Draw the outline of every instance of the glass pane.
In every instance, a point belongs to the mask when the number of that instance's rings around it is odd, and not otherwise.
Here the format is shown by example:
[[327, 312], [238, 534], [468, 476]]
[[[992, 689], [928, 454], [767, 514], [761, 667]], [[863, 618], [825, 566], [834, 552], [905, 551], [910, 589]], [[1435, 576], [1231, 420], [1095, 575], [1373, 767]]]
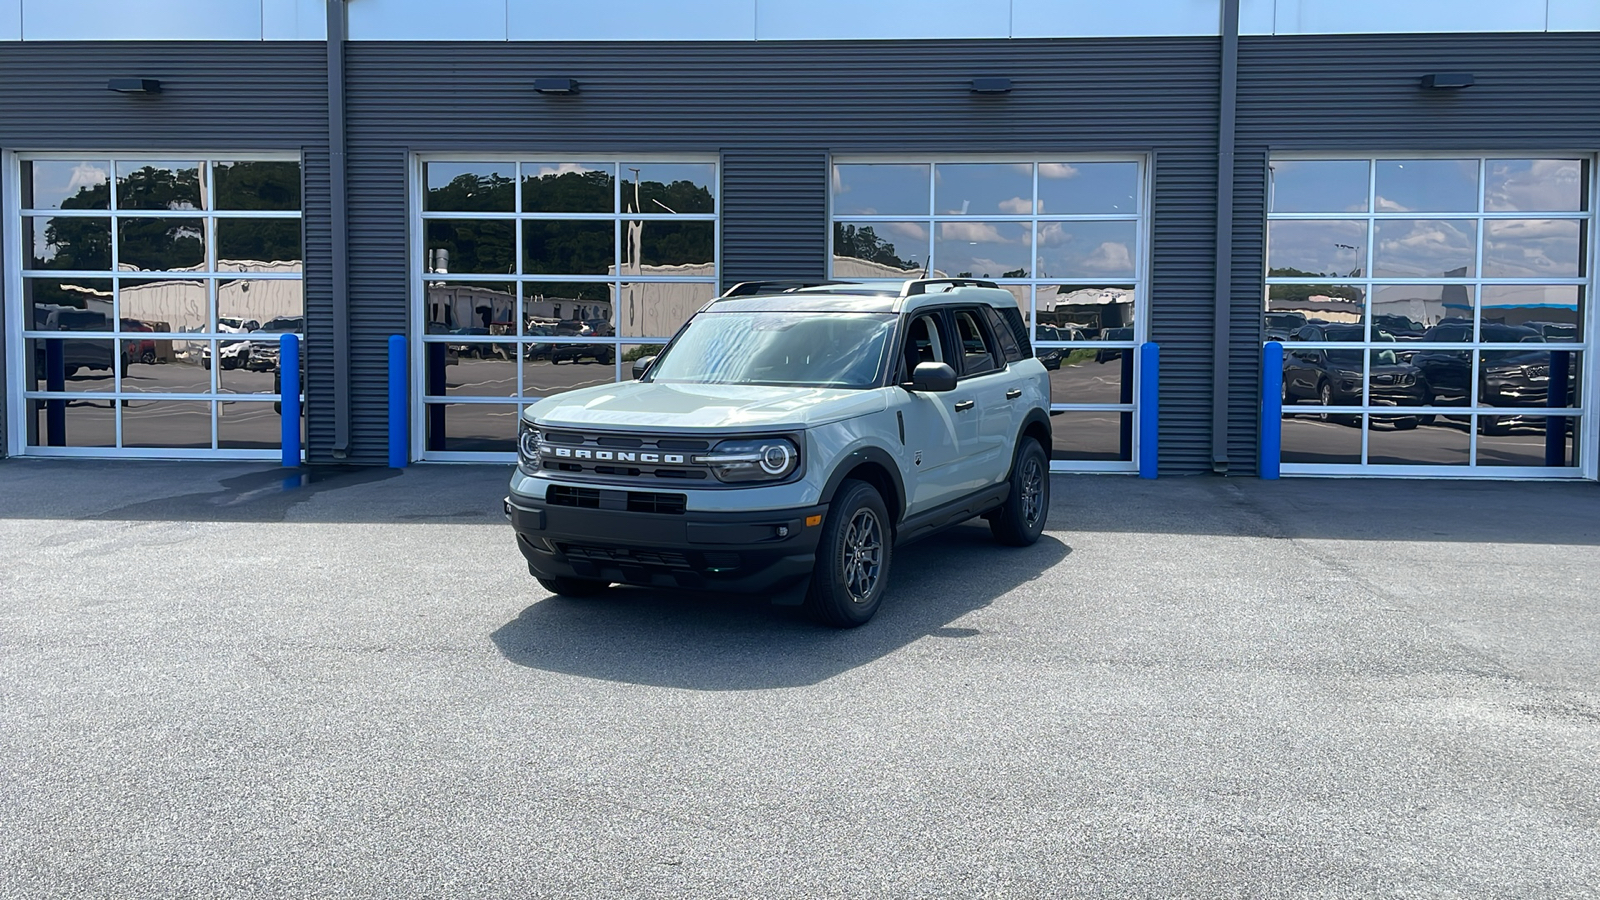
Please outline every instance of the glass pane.
[[536, 163], [523, 163], [522, 210], [526, 212], [553, 213], [611, 213], [615, 211], [615, 165], [611, 163]]
[[631, 221], [624, 222], [624, 243], [622, 255], [622, 273], [627, 274], [653, 274], [691, 276], [715, 276], [715, 222]]
[[301, 172], [299, 163], [287, 161], [237, 161], [233, 162], [217, 162], [214, 166], [216, 208], [220, 210], [267, 210], [298, 211], [301, 207]]
[[842, 164], [833, 166], [832, 189], [832, 216], [885, 215], [922, 216], [930, 214], [930, 166], [926, 164]]
[[1110, 348], [1068, 348], [1053, 348], [1056, 355], [1053, 360], [1043, 348], [1036, 348], [1036, 353], [1049, 371], [1052, 403], [1086, 403], [1133, 403], [1133, 350]]
[[1304, 221], [1270, 221], [1268, 228], [1268, 275], [1274, 277], [1318, 276], [1331, 277], [1361, 277], [1366, 261], [1367, 222], [1347, 220]]
[[273, 219], [257, 218], [239, 219], [219, 218], [216, 222], [217, 256], [217, 272], [298, 272], [302, 270], [301, 223], [299, 219]]
[[180, 401], [133, 399], [124, 402], [122, 410], [123, 447], [210, 449], [212, 442], [211, 403], [206, 401]]
[[689, 214], [708, 214], [716, 212], [716, 165], [709, 163], [624, 163], [619, 167], [622, 179], [621, 192], [622, 212]]
[[1374, 274], [1381, 277], [1422, 278], [1453, 278], [1472, 277], [1475, 272], [1476, 235], [1477, 223], [1471, 220], [1397, 219], [1376, 221], [1375, 226]]
[[122, 341], [122, 351], [129, 363], [122, 380], [122, 391], [136, 393], [211, 393], [210, 371], [201, 366], [199, 358], [179, 360], [171, 355], [160, 355], [171, 342], [158, 342], [153, 339]]
[[1565, 342], [1581, 340], [1585, 312], [1583, 288], [1575, 285], [1485, 285], [1482, 289], [1482, 322], [1506, 325], [1519, 325], [1536, 330], [1548, 342]]
[[834, 222], [833, 227], [833, 276], [842, 279], [900, 278], [911, 277], [923, 271], [927, 264], [929, 248], [929, 233], [927, 224], [915, 222], [872, 222], [866, 223]]
[[670, 338], [697, 311], [717, 295], [716, 285], [707, 283], [676, 282], [672, 283], [622, 283], [618, 296], [617, 311], [618, 333], [625, 337], [649, 337]]
[[1405, 358], [1402, 345], [1397, 344], [1393, 347], [1384, 347], [1369, 351], [1368, 388], [1368, 405], [1375, 407], [1418, 407], [1430, 405], [1427, 386], [1420, 369]]
[[1035, 339], [1043, 341], [1075, 341], [1088, 340], [1133, 341], [1137, 292], [1131, 287], [1072, 284], [1038, 285], [1036, 296], [1037, 326]]
[[[1401, 347], [1396, 349], [1397, 357], [1416, 369], [1424, 394], [1424, 406], [1465, 406], [1470, 403], [1472, 384], [1472, 351], [1468, 349], [1425, 348], [1413, 351]], [[1457, 337], [1464, 332], [1459, 326], [1439, 326], [1429, 331], [1436, 334], [1431, 340]]]
[[515, 265], [514, 246], [515, 226], [513, 222], [496, 220], [449, 220], [429, 220], [425, 222], [427, 271], [434, 273], [479, 274], [513, 274]]
[[1576, 416], [1499, 416], [1481, 417], [1477, 445], [1477, 465], [1484, 466], [1564, 467], [1577, 465], [1576, 438], [1580, 431], [1580, 419]]
[[1129, 221], [1038, 222], [1037, 277], [1044, 278], [1133, 279], [1138, 271], [1137, 246], [1138, 222]]
[[1138, 163], [1129, 162], [1078, 163], [1041, 163], [1038, 168], [1039, 215], [1132, 215], [1138, 213]]
[[1572, 159], [1508, 160], [1494, 159], [1487, 162], [1485, 209], [1491, 212], [1567, 212], [1586, 210], [1586, 194], [1583, 161]]
[[22, 161], [21, 183], [22, 191], [21, 205], [23, 209], [109, 209], [109, 162], [104, 160], [72, 161], [40, 161]]
[[996, 223], [969, 221], [935, 223], [934, 262], [939, 270], [960, 277], [993, 278], [1027, 278], [1030, 271], [1029, 261], [1032, 255], [1031, 225], [1024, 223]]
[[112, 281], [105, 279], [26, 278], [22, 282], [26, 314], [24, 328], [51, 331], [112, 331], [114, 323], [110, 322], [112, 291]]
[[1483, 262], [1485, 278], [1555, 278], [1578, 277], [1583, 274], [1581, 233], [1585, 224], [1578, 220], [1540, 219], [1486, 220]]
[[1476, 212], [1478, 208], [1478, 160], [1379, 160], [1376, 165], [1376, 212]]
[[458, 404], [430, 404], [425, 407], [425, 430], [428, 450], [435, 451], [494, 452], [515, 452], [518, 407], [512, 405]]
[[202, 163], [195, 161], [161, 162], [143, 162], [117, 161], [116, 165], [117, 181], [117, 203], [120, 210], [198, 210], [203, 208], [204, 188], [201, 178]]
[[29, 339], [27, 351], [35, 384], [31, 389], [74, 392], [111, 392], [114, 388], [116, 370], [121, 362], [118, 344], [112, 339], [64, 338], [60, 339]]
[[482, 212], [513, 212], [515, 207], [515, 166], [511, 163], [476, 163], [430, 162], [424, 164], [426, 189], [423, 208], [427, 211]]
[[524, 282], [523, 286], [524, 306], [523, 334], [537, 338], [548, 338], [558, 336], [575, 336], [581, 333], [583, 322], [597, 319], [609, 322], [612, 317], [612, 284], [608, 282]]
[[509, 398], [517, 396], [516, 349], [514, 342], [496, 343], [474, 341], [451, 345], [457, 358], [457, 364], [446, 368], [444, 396], [467, 397]]
[[23, 217], [22, 233], [32, 235], [24, 269], [107, 271], [111, 270], [111, 230], [109, 217]]
[[217, 413], [218, 445], [220, 449], [277, 450], [281, 448], [282, 434], [281, 402], [222, 401], [218, 404]]
[[1471, 323], [1474, 287], [1469, 285], [1376, 285], [1373, 290], [1372, 319], [1375, 338], [1380, 331], [1400, 341], [1424, 340], [1453, 342], [1471, 340]]
[[1482, 350], [1479, 358], [1480, 378], [1478, 402], [1479, 407], [1518, 408], [1575, 408], [1579, 406], [1583, 354], [1579, 351], [1530, 349], [1526, 350]]
[[1027, 215], [1033, 212], [1033, 165], [1025, 163], [1017, 164], [940, 164], [935, 166], [935, 213], [939, 215]]
[[659, 355], [666, 345], [663, 341], [662, 343], [631, 344], [622, 344], [619, 348], [621, 354], [620, 358], [622, 363], [620, 377], [622, 381], [634, 380], [632, 368], [634, 362], [643, 358]]
[[530, 221], [523, 221], [523, 271], [530, 274], [571, 275], [613, 275], [616, 263], [616, 229], [613, 221]]
[[1360, 324], [1365, 314], [1365, 291], [1354, 285], [1314, 284], [1274, 284], [1267, 287], [1268, 296], [1264, 321], [1266, 340], [1288, 341], [1298, 339], [1299, 331], [1310, 323]]
[[204, 220], [169, 218], [119, 218], [118, 223], [118, 266], [120, 271], [178, 271], [202, 269], [206, 261]]
[[[1324, 406], [1360, 406], [1363, 401], [1363, 352], [1358, 349], [1311, 347], [1301, 342], [1292, 342], [1285, 345], [1283, 376], [1283, 400], [1286, 407], [1302, 403]], [[1354, 342], [1361, 339], [1361, 326], [1330, 326], [1318, 329], [1325, 337], [1338, 338], [1345, 335]]]
[[[615, 366], [602, 361], [608, 352], [616, 352], [612, 345], [561, 343], [541, 345], [542, 353], [537, 353], [531, 358], [525, 356], [522, 363], [523, 382], [522, 391], [526, 398], [540, 398], [567, 391], [612, 383], [616, 380]], [[624, 366], [624, 378], [631, 378], [629, 360]], [[593, 356], [572, 356], [580, 353], [592, 353], [600, 355], [598, 360]]]
[[217, 295], [219, 319], [239, 322], [242, 329], [250, 331], [262, 330], [273, 333], [269, 338], [269, 343], [276, 344], [276, 334], [292, 331], [303, 334], [304, 299], [302, 282], [298, 280], [278, 279], [232, 279], [217, 282]]
[[1467, 465], [1469, 459], [1470, 435], [1463, 424], [1452, 419], [1436, 417], [1426, 425], [1420, 425], [1417, 417], [1387, 417], [1380, 415], [1373, 417], [1368, 433], [1368, 465]]
[[515, 334], [516, 304], [515, 285], [509, 282], [427, 282], [426, 287], [427, 334], [458, 334], [483, 338]]
[[238, 363], [231, 366], [226, 365], [217, 373], [218, 391], [227, 394], [273, 394], [279, 391], [281, 383], [280, 360], [281, 348], [277, 340], [255, 340], [244, 343]]
[[1133, 457], [1133, 413], [1114, 410], [1072, 411], [1051, 411], [1051, 422], [1053, 438], [1052, 460], [1072, 460], [1131, 461]]
[[1361, 432], [1359, 416], [1336, 417], [1325, 414], [1311, 414], [1286, 411], [1283, 417], [1280, 461], [1287, 464], [1359, 464], [1361, 460]]
[[1368, 205], [1369, 183], [1369, 163], [1364, 160], [1276, 160], [1271, 163], [1271, 211], [1278, 213], [1325, 213], [1366, 212]]
[[28, 442], [30, 446], [109, 447], [115, 446], [115, 403], [110, 399], [98, 400], [65, 397], [27, 401], [34, 414], [30, 423]]

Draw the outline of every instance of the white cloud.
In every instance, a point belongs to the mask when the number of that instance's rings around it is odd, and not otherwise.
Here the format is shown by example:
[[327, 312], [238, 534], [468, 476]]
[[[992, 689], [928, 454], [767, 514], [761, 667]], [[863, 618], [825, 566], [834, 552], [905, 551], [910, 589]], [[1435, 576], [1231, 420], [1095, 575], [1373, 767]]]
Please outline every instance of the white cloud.
[[945, 222], [939, 224], [939, 236], [940, 240], [965, 241], [972, 243], [1016, 243], [1003, 236], [994, 224], [978, 222]]
[[888, 230], [894, 234], [920, 241], [925, 243], [928, 239], [928, 232], [924, 224], [913, 222], [894, 222], [887, 225]]
[[547, 166], [540, 167], [538, 171], [538, 177], [548, 177], [575, 173], [582, 174], [594, 171], [602, 171], [602, 170], [580, 164], [568, 163], [563, 163], [555, 167]]
[[74, 167], [72, 171], [68, 186], [68, 192], [73, 193], [84, 187], [91, 187], [103, 184], [108, 180], [108, 173], [106, 169], [85, 162]]
[[1040, 163], [1039, 168], [1040, 177], [1054, 179], [1067, 179], [1076, 177], [1079, 173], [1078, 169], [1068, 164], [1052, 163]]
[[1103, 242], [1083, 261], [1083, 267], [1090, 271], [1102, 273], [1132, 273], [1134, 268], [1132, 255], [1127, 245], [1119, 242]]
[[1032, 213], [1034, 204], [1029, 200], [1018, 196], [999, 202], [999, 208], [1001, 212], [1014, 215], [1024, 215]]

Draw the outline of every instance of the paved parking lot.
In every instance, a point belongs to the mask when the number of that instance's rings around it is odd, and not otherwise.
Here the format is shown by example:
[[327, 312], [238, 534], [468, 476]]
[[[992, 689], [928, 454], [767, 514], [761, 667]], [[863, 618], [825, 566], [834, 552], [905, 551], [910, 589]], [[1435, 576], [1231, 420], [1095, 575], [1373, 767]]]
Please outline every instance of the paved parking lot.
[[504, 468], [437, 466], [296, 476], [256, 465], [7, 461], [0, 472], [0, 897], [692, 897], [1035, 896], [1580, 897], [1600, 892], [1600, 485], [1056, 477], [1050, 532], [1020, 552], [991, 545], [983, 527], [966, 526], [899, 552], [889, 601], [869, 627], [837, 633], [760, 602], [619, 589], [601, 601], [550, 598], [527, 577], [499, 511]]

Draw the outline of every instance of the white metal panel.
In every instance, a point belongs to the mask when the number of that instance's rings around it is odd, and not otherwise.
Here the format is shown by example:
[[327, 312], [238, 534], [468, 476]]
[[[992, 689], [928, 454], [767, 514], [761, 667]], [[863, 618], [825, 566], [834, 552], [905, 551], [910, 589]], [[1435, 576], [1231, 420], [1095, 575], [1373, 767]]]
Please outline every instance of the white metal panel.
[[675, 40], [755, 40], [756, 0], [680, 0], [674, 3], [664, 3], [659, 0], [615, 0], [584, 13], [563, 0], [509, 0], [508, 31], [510, 40], [624, 40], [628, 41]]
[[348, 4], [349, 34], [351, 40], [507, 40], [507, 0], [451, 0], [447, 4], [434, 0], [361, 0]]
[[1239, 30], [1242, 35], [1273, 35], [1276, 10], [1276, 0], [1240, 0], [1240, 26]]
[[756, 37], [763, 40], [936, 39], [941, 38], [1004, 38], [1010, 36], [1011, 10], [1008, 0], [882, 0], [874, 3], [858, 0], [756, 0]]
[[22, 0], [22, 37], [27, 40], [259, 40], [262, 36], [262, 0]]
[[21, 21], [21, 0], [0, 0], [0, 40], [18, 40], [22, 38]]
[[1506, 31], [1544, 31], [1546, 24], [1547, 0], [1347, 0], [1277, 0], [1275, 30], [1277, 34], [1402, 33], [1489, 32]]
[[1548, 0], [1548, 31], [1600, 31], [1600, 3], [1595, 0]]
[[326, 0], [261, 0], [263, 38], [269, 40], [326, 40]]
[[1221, 0], [1144, 0], [1138, 3], [1108, 3], [1103, 0], [1013, 0], [1012, 38], [1078, 37], [1195, 36], [1220, 34]]

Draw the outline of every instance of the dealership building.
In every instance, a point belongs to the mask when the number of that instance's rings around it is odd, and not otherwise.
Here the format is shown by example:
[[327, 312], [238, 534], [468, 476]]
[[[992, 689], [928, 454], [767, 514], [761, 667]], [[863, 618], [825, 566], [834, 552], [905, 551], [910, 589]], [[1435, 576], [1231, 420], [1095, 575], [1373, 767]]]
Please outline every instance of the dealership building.
[[[1600, 150], [1600, 5], [1592, 0], [1166, 0], [1122, 4], [1073, 0], [619, 0], [591, 10], [535, 0], [0, 0], [0, 234], [5, 244], [0, 448], [7, 456], [279, 459], [283, 411], [282, 335], [302, 339], [304, 461], [382, 465], [390, 458], [391, 337], [404, 336], [405, 456], [414, 461], [511, 461], [519, 405], [566, 390], [622, 380], [706, 301], [738, 282], [967, 276], [993, 280], [1017, 296], [1051, 375], [1057, 470], [1132, 472], [1153, 441], [1161, 474], [1257, 475], [1264, 435], [1280, 433], [1283, 474], [1596, 479], [1600, 454], [1594, 334], [1596, 155]], [[1137, 363], [1159, 346], [1157, 382]]]

